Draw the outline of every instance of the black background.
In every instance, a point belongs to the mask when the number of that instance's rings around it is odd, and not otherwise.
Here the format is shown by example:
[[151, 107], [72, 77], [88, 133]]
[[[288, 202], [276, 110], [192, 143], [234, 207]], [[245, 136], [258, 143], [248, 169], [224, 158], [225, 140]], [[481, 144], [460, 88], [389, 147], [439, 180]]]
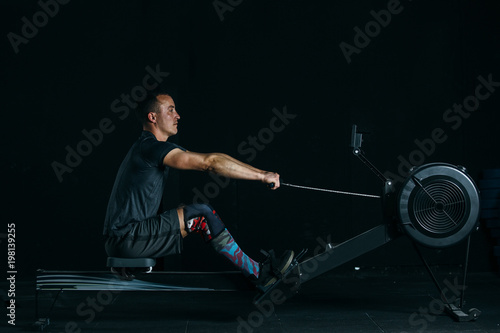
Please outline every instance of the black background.
[[[7, 36], [10, 32], [21, 35], [24, 15], [30, 22], [41, 7], [36, 1], [1, 1], [2, 48], [2, 145], [3, 235], [9, 223], [16, 223], [17, 267], [28, 276], [38, 269], [104, 269], [106, 257], [101, 236], [107, 202], [120, 161], [141, 131], [133, 116], [120, 119], [111, 109], [112, 102], [142, 83], [147, 66], [171, 73], [162, 84], [173, 93], [181, 118], [179, 134], [171, 140], [193, 151], [226, 153], [262, 169], [279, 172], [283, 179], [291, 183], [367, 193], [380, 194], [381, 182], [352, 154], [349, 146], [352, 123], [367, 132], [363, 146], [367, 156], [382, 171], [397, 174], [401, 158], [408, 159], [418, 148], [415, 141], [429, 139], [434, 128], [442, 128], [447, 138], [419, 163], [444, 162], [466, 166], [476, 182], [484, 169], [500, 167], [498, 152], [500, 91], [493, 92], [456, 130], [443, 120], [444, 112], [474, 93], [480, 76], [500, 81], [498, 42], [498, 5], [496, 1], [451, 1], [401, 0], [400, 10], [348, 63], [339, 45], [343, 42], [354, 45], [355, 27], [362, 29], [375, 18], [369, 13], [387, 9], [389, 1], [233, 1], [232, 9], [219, 16], [212, 1], [123, 1], [87, 2], [74, 0], [65, 5], [16, 53]], [[316, 248], [321, 239], [339, 243], [381, 222], [381, 209], [378, 200], [283, 188], [270, 192], [263, 184], [233, 180], [210, 201], [247, 254], [259, 259], [259, 249]], [[232, 267], [212, 251], [197, 237], [185, 239], [185, 253], [166, 260], [165, 269], [184, 270], [228, 270]], [[60, 182], [53, 168], [54, 160], [65, 165], [66, 145], [75, 149], [85, 137], [81, 131], [96, 129], [103, 118], [110, 118], [115, 128], [69, 173], [64, 173]], [[408, 239], [404, 237], [357, 259], [346, 266], [403, 266], [419, 264]], [[193, 200], [195, 188], [203, 193], [214, 181], [209, 175], [195, 172], [173, 172], [164, 202], [167, 209]], [[296, 116], [251, 159], [237, 147], [269, 126], [275, 110], [284, 110]], [[472, 236], [471, 269], [477, 271], [494, 270], [491, 241], [484, 226]], [[452, 265], [463, 261], [463, 245], [432, 253], [431, 264]]]

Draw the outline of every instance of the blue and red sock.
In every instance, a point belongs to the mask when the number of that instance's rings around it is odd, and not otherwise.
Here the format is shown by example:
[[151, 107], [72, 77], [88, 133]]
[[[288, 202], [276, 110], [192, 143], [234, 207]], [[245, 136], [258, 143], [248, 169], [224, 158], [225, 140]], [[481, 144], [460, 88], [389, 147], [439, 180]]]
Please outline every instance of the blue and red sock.
[[255, 278], [259, 278], [259, 264], [244, 253], [235, 241], [224, 225], [218, 214], [210, 205], [202, 204], [193, 204], [184, 207], [184, 218], [186, 225], [186, 231], [189, 233], [200, 233], [206, 242], [210, 242], [216, 251], [230, 260], [235, 266], [241, 270], [246, 277], [254, 276]]
[[230, 260], [235, 266], [241, 270], [246, 277], [252, 276], [258, 279], [259, 275], [259, 269], [260, 271], [259, 263], [255, 261], [246, 255], [241, 249], [235, 241], [230, 233], [225, 228], [218, 236], [212, 239], [211, 243], [215, 250]]

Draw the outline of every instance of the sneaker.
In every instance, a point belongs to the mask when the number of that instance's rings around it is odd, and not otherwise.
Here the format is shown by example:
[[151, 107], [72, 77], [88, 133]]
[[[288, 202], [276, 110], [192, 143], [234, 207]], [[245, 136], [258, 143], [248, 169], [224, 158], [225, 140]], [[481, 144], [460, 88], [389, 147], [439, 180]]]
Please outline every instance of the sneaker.
[[290, 250], [286, 251], [282, 254], [280, 258], [276, 258], [275, 254], [272, 249], [269, 253], [262, 251], [267, 257], [260, 265], [259, 277], [256, 281], [257, 285], [262, 288], [266, 288], [270, 286], [276, 282], [289, 268], [293, 260], [294, 252]]

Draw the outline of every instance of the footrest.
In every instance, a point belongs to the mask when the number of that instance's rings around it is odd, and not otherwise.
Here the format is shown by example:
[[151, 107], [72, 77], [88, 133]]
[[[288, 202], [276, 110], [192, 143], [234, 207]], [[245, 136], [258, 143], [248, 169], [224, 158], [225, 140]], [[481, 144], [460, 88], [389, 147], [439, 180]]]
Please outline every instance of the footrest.
[[107, 260], [107, 267], [126, 267], [130, 268], [143, 267], [154, 267], [156, 263], [156, 260], [152, 258], [124, 258], [112, 257], [108, 257]]
[[298, 293], [301, 285], [301, 274], [298, 261], [307, 253], [307, 249], [304, 249], [295, 257], [287, 271], [282, 274], [274, 284], [265, 288], [261, 288], [257, 286], [259, 293], [254, 299], [253, 304], [257, 305], [265, 301], [270, 301], [276, 304], [281, 304], [287, 299]]

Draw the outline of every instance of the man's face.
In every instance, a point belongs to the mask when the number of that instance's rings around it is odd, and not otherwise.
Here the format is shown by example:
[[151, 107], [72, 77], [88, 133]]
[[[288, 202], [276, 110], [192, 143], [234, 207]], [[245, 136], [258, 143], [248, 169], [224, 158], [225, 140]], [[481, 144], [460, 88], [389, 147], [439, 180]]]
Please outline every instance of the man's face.
[[160, 95], [156, 98], [160, 103], [160, 111], [157, 115], [157, 121], [158, 127], [163, 133], [169, 137], [177, 134], [178, 129], [177, 128], [180, 117], [176, 110], [174, 100], [168, 95]]

